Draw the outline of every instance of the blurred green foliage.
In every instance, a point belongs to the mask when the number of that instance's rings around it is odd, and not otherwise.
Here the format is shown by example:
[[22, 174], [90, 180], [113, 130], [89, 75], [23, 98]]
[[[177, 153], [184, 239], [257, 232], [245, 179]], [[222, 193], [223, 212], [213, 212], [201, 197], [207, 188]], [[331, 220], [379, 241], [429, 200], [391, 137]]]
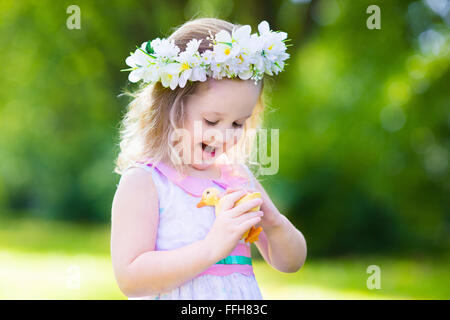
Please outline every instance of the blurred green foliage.
[[[0, 299], [126, 299], [116, 283], [109, 253], [109, 242], [110, 232], [108, 224], [97, 225], [48, 221], [40, 219], [24, 218], [11, 220], [0, 219], [0, 274], [9, 276], [0, 277]], [[373, 255], [359, 256], [347, 256], [340, 259], [308, 259], [298, 273], [282, 273], [268, 265], [255, 251], [254, 258], [254, 271], [264, 298], [288, 300], [295, 299], [450, 299], [448, 284], [450, 280], [450, 259], [418, 258], [410, 257], [403, 259]], [[381, 273], [379, 289], [368, 289], [367, 281], [371, 273], [366, 270], [371, 265], [379, 265]]]
[[277, 175], [262, 177], [262, 182], [278, 207], [306, 236], [309, 255], [338, 255], [352, 253], [383, 253], [432, 254], [447, 251], [450, 246], [450, 231], [448, 162], [450, 114], [449, 101], [449, 13], [431, 1], [378, 1], [381, 11], [381, 30], [368, 30], [366, 9], [373, 1], [328, 0], [316, 1], [139, 1], [76, 1], [81, 10], [81, 30], [69, 30], [66, 25], [68, 1], [7, 1], [0, 1], [0, 57], [2, 62], [0, 81], [0, 213], [12, 217], [28, 216], [75, 221], [105, 222], [110, 220], [111, 202], [120, 177], [113, 172], [113, 162], [118, 152], [118, 125], [128, 100], [118, 96], [127, 85], [127, 74], [120, 72], [130, 51], [145, 40], [169, 36], [172, 29], [195, 16], [214, 16], [256, 28], [259, 21], [266, 19], [273, 29], [286, 31], [291, 39], [289, 67], [273, 80], [273, 91], [269, 106], [276, 110], [267, 114], [267, 127], [280, 129], [280, 170]]

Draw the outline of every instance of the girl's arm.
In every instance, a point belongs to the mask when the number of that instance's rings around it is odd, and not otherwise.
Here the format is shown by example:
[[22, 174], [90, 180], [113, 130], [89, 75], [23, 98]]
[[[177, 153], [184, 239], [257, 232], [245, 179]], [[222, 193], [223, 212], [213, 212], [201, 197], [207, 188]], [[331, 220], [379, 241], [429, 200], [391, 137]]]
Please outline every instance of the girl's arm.
[[203, 239], [178, 249], [167, 251], [155, 251], [156, 236], [159, 220], [158, 195], [150, 173], [141, 168], [131, 168], [122, 175], [113, 200], [112, 209], [111, 254], [114, 271], [118, 284], [123, 293], [129, 297], [146, 296], [168, 291], [181, 285], [205, 270], [216, 262], [212, 249]]
[[252, 175], [251, 179], [255, 182], [256, 190], [260, 192], [264, 201], [261, 206], [261, 210], [264, 214], [260, 223], [254, 227], [262, 226], [263, 230], [259, 235], [259, 239], [255, 244], [263, 257], [271, 266], [280, 271], [288, 273], [292, 273], [298, 271], [303, 265], [306, 259], [307, 251], [306, 242], [304, 237], [300, 231], [283, 215], [277, 209], [260, 183]]

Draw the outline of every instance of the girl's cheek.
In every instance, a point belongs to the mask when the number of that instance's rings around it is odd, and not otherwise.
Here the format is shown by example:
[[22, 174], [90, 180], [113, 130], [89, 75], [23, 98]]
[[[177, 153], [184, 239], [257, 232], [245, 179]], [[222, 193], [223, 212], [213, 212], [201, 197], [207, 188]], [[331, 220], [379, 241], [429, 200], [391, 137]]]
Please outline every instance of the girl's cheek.
[[197, 134], [199, 130], [195, 130], [194, 121], [187, 121], [185, 125], [185, 128], [188, 132], [190, 142], [194, 145], [196, 143], [200, 142], [201, 140], [201, 135]]
[[203, 141], [203, 138], [201, 133], [199, 134], [194, 134], [194, 132], [191, 133], [193, 138], [192, 137], [192, 142], [193, 144], [197, 144]]
[[228, 147], [232, 147], [238, 143], [239, 139], [241, 139], [242, 135], [242, 132], [240, 131], [234, 131], [231, 135], [227, 136], [226, 143], [226, 144]]

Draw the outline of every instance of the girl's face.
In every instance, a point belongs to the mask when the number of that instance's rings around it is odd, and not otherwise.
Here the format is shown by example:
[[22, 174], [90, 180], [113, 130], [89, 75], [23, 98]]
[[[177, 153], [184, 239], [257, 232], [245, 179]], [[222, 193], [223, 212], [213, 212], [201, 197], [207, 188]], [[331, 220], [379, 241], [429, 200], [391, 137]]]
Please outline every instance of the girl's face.
[[[184, 129], [189, 132], [189, 143], [184, 143], [182, 148], [190, 148], [190, 152], [185, 153], [183, 150], [184, 161], [189, 161], [189, 165], [199, 170], [203, 170], [213, 164], [217, 157], [226, 152], [238, 142], [242, 135], [245, 122], [250, 118], [259, 98], [261, 87], [261, 80], [256, 86], [253, 80], [242, 80], [225, 78], [220, 80], [210, 79], [199, 85], [198, 90], [195, 94], [188, 97], [185, 106]], [[186, 159], [186, 154], [190, 155], [190, 159]]]

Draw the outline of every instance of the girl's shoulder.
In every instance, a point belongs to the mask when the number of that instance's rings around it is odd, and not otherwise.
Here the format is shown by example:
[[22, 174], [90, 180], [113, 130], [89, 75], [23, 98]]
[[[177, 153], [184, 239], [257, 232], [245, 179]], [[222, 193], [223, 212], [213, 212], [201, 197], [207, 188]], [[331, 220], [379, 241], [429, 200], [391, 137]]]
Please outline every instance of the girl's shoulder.
[[[145, 170], [141, 168], [129, 167], [122, 174], [113, 198], [112, 213], [114, 219], [122, 221], [123, 217], [128, 216], [129, 218], [132, 216], [136, 217], [141, 213], [145, 212], [153, 207], [155, 209], [150, 212], [158, 212], [158, 192], [152, 176]], [[133, 215], [128, 210], [129, 206], [133, 206]]]
[[125, 171], [132, 171], [132, 174], [140, 176], [140, 179], [151, 181], [155, 188], [161, 192], [164, 192], [165, 189], [167, 189], [168, 181], [167, 177], [162, 171], [160, 165], [157, 164], [150, 161], [136, 161]]
[[121, 176], [119, 183], [118, 188], [136, 190], [143, 190], [148, 191], [155, 190], [155, 184], [154, 180], [150, 171], [143, 166], [138, 165], [134, 165], [129, 167], [125, 170]]

